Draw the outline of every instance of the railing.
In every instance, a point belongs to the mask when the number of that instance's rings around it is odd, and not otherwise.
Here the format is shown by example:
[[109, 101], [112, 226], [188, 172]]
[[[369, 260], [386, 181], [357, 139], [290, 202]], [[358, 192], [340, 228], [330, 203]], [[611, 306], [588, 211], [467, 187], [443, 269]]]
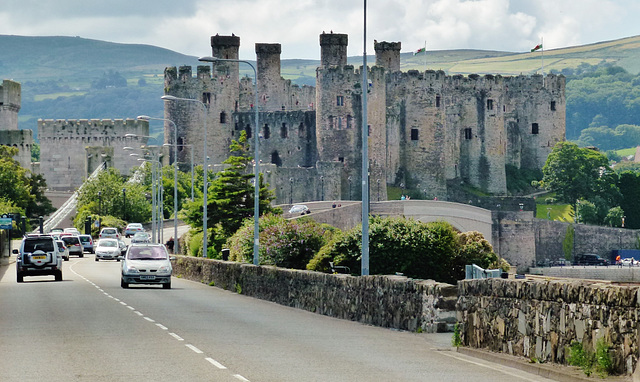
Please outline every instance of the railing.
[[470, 265], [465, 265], [465, 279], [477, 279], [494, 278], [498, 278], [502, 277], [502, 271], [499, 269], [484, 269], [474, 264]]
[[[78, 190], [76, 190], [68, 200], [55, 212], [43, 223], [43, 232], [48, 232], [52, 229], [59, 225], [63, 220], [69, 216], [69, 214], [76, 210], [77, 206], [77, 201], [79, 193], [83, 188], [85, 183], [83, 183]], [[100, 172], [106, 168], [106, 162], [104, 162], [99, 166], [97, 167], [87, 180], [91, 180], [96, 178]], [[38, 232], [40, 230], [38, 228], [34, 233]]]

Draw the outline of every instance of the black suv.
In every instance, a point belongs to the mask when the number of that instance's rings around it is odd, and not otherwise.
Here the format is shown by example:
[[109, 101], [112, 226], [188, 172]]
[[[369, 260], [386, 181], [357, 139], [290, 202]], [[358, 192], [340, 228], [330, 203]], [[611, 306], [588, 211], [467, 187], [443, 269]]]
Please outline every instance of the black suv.
[[605, 266], [609, 265], [608, 261], [607, 260], [600, 257], [599, 255], [595, 254], [584, 254], [576, 256], [576, 258], [574, 264], [577, 265], [601, 265]]
[[62, 256], [60, 253], [53, 237], [49, 235], [30, 235], [25, 237], [22, 241], [19, 250], [14, 248], [13, 253], [17, 255], [16, 267], [17, 275], [17, 282], [22, 283], [24, 276], [54, 275], [56, 281], [62, 281]]

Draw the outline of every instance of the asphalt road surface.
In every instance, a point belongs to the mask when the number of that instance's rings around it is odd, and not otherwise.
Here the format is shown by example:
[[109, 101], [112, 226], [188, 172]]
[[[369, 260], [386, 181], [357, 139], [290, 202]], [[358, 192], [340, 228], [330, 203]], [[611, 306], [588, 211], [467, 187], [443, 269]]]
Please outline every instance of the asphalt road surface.
[[54, 282], [52, 276], [26, 277], [24, 283], [16, 283], [14, 263], [0, 269], [0, 381], [7, 381], [337, 381], [481, 381], [503, 382], [549, 380], [507, 367], [493, 364], [457, 353], [448, 346], [450, 334], [420, 334], [384, 329], [336, 319], [251, 298], [236, 293], [174, 277], [172, 290], [164, 290], [158, 286], [133, 286], [129, 289], [120, 288], [120, 263], [113, 261], [95, 262], [91, 254], [82, 258], [73, 258], [63, 265], [63, 282]]

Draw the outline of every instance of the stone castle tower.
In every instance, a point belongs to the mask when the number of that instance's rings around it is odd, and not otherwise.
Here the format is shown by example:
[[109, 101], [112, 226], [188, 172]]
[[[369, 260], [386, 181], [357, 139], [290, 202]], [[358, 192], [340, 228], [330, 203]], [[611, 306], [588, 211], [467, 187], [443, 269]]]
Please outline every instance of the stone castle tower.
[[[228, 157], [228, 145], [244, 129], [249, 137], [260, 133], [260, 156], [267, 179], [276, 192], [277, 203], [318, 200], [360, 199], [362, 118], [362, 91], [368, 91], [368, 126], [371, 200], [386, 200], [386, 185], [394, 185], [418, 191], [425, 196], [447, 200], [451, 186], [465, 183], [496, 195], [506, 195], [506, 165], [512, 165], [518, 168], [541, 168], [554, 145], [565, 138], [565, 80], [563, 76], [449, 76], [441, 71], [400, 71], [400, 42], [375, 42], [376, 64], [368, 68], [368, 84], [362, 84], [362, 69], [347, 64], [348, 35], [323, 32], [320, 36], [321, 62], [316, 72], [316, 87], [294, 85], [280, 75], [280, 44], [255, 44], [257, 76], [258, 105], [254, 105], [255, 90], [252, 77], [239, 78], [239, 62], [219, 62], [209, 66], [198, 66], [196, 77], [192, 76], [191, 67], [169, 68], [165, 69], [165, 94], [201, 101], [168, 101], [165, 106], [165, 117], [178, 125], [179, 162], [186, 162], [191, 149], [202, 164], [204, 125], [207, 129], [207, 153], [213, 163], [220, 163]], [[211, 37], [213, 57], [238, 59], [239, 36], [216, 36]], [[170, 125], [165, 124], [165, 142], [174, 143]], [[255, 127], [254, 106], [259, 110], [260, 126]]]
[[30, 130], [18, 130], [18, 113], [21, 107], [21, 87], [20, 83], [9, 80], [3, 80], [0, 90], [0, 145], [11, 146], [18, 148], [19, 152], [15, 159], [19, 162], [22, 167], [31, 170], [31, 150], [33, 143], [33, 132]]

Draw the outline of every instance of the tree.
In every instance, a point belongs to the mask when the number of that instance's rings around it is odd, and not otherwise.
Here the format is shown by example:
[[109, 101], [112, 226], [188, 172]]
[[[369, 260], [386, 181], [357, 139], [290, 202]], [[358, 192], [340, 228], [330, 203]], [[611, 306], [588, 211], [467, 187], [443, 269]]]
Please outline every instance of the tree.
[[[213, 240], [214, 251], [219, 251], [223, 243], [241, 227], [243, 220], [252, 217], [254, 213], [254, 187], [251, 181], [254, 177], [250, 170], [252, 158], [249, 153], [250, 149], [245, 131], [242, 131], [238, 140], [233, 140], [230, 146], [231, 156], [223, 162], [226, 166], [224, 170], [218, 172], [209, 185], [207, 200], [207, 226], [213, 230], [214, 235], [208, 235], [208, 241]], [[275, 198], [268, 185], [264, 183], [262, 175], [259, 176], [259, 203], [260, 215], [281, 211], [272, 207], [271, 203]], [[187, 204], [186, 219], [192, 226], [203, 226], [202, 201], [195, 201]]]
[[6, 200], [11, 202], [16, 207], [26, 210], [34, 198], [31, 194], [31, 185], [28, 178], [29, 171], [21, 167], [19, 163], [13, 157], [18, 154], [18, 149], [13, 147], [5, 146], [0, 146], [0, 194]]
[[619, 191], [616, 184], [616, 176], [610, 168], [606, 156], [592, 149], [580, 148], [575, 144], [570, 142], [559, 142], [548, 157], [543, 169], [543, 178], [540, 184], [543, 188], [556, 193], [558, 200], [575, 206], [578, 199], [589, 199], [597, 195], [612, 203], [619, 197]]
[[640, 173], [630, 171], [622, 172], [619, 177], [618, 186], [622, 195], [620, 206], [624, 211], [626, 216], [625, 223], [625, 227], [636, 229], [640, 228]]

